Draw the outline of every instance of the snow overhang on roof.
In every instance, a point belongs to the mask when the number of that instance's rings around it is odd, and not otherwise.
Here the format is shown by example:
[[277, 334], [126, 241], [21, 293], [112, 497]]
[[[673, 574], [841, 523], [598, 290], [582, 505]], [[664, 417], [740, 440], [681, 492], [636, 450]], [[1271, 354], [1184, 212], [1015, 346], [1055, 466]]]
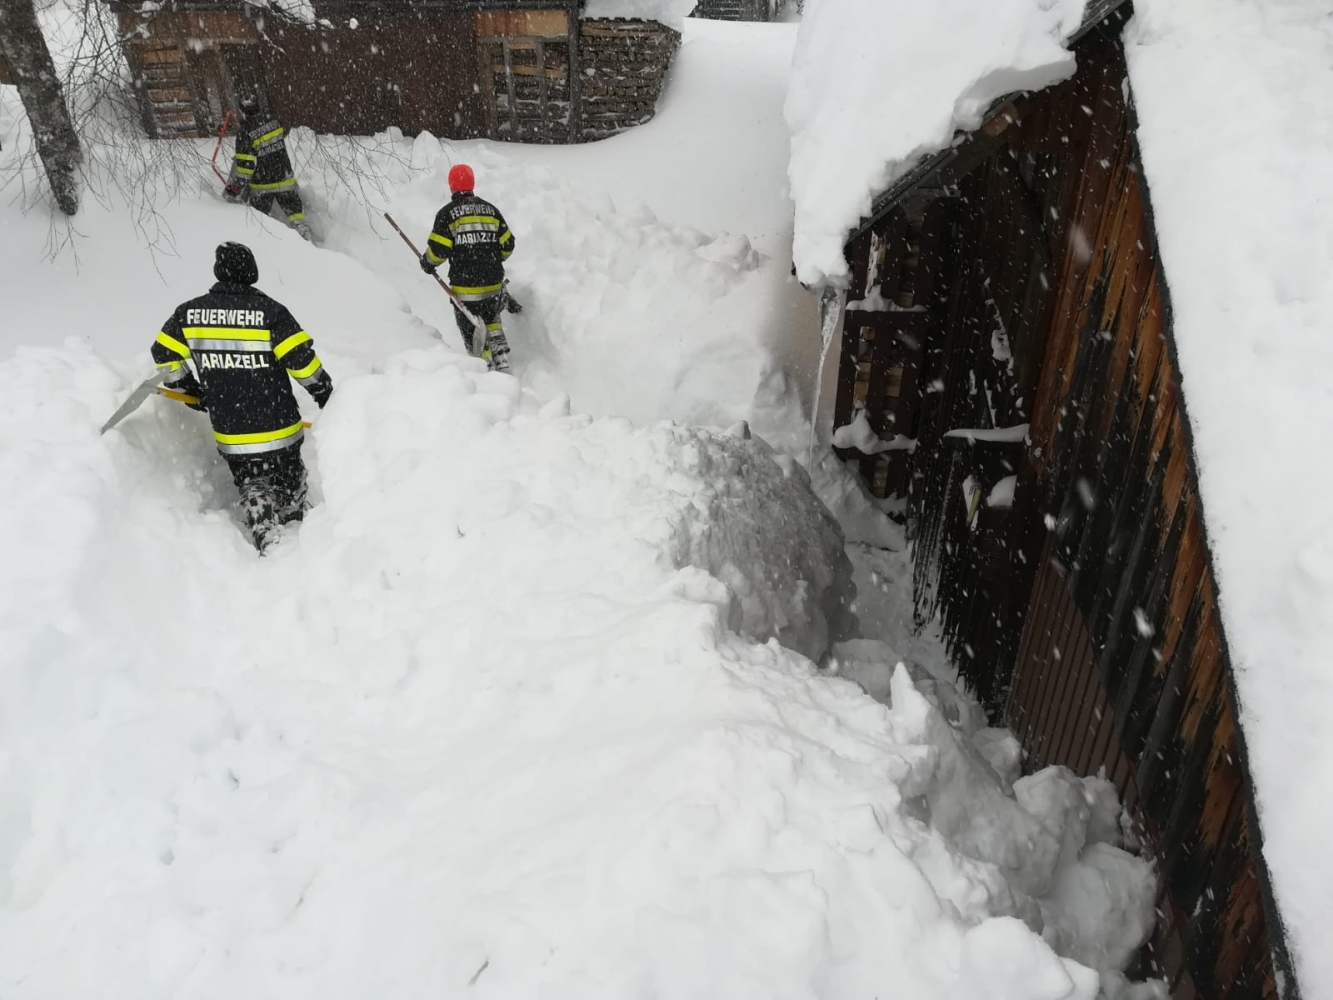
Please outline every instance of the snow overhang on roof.
[[792, 141], [789, 175], [795, 211], [793, 253], [797, 276], [806, 286], [840, 284], [848, 274], [842, 247], [862, 222], [900, 198], [957, 153], [962, 136], [991, 118], [1015, 92], [1035, 90], [1069, 77], [1075, 68], [1071, 45], [1124, 4], [1122, 0], [990, 0], [940, 0], [928, 6], [905, 0], [809, 0], [800, 30], [786, 110]]
[[585, 0], [582, 17], [588, 19], [623, 19], [656, 21], [678, 30], [682, 29], [684, 20], [696, 6], [698, 0]]

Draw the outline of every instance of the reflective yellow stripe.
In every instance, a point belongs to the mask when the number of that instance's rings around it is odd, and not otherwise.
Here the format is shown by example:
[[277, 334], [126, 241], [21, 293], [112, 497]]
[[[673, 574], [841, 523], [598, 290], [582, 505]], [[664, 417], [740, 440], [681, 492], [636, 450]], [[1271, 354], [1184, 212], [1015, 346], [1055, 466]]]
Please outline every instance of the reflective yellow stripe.
[[257, 156], [253, 154], [239, 153], [235, 155], [235, 160], [240, 160], [257, 161]]
[[305, 218], [305, 212], [298, 212], [287, 216], [287, 219], [289, 222], [301, 220]]
[[236, 170], [236, 174], [240, 177], [251, 177], [254, 173], [254, 169], [246, 169], [238, 167]]
[[453, 286], [453, 290], [460, 295], [469, 294], [483, 294], [498, 291], [502, 289], [503, 285], [499, 283], [493, 285], [469, 287], [457, 286]]
[[208, 327], [192, 327], [182, 329], [185, 336], [191, 339], [218, 339], [248, 341], [263, 341], [269, 339], [270, 331], [262, 329], [250, 328]]
[[427, 258], [432, 263], [437, 265], [444, 262], [444, 258], [438, 257], [428, 245], [426, 253]]
[[290, 336], [278, 344], [274, 349], [274, 354], [277, 359], [281, 359], [302, 343], [310, 342], [312, 338], [303, 330]]
[[506, 228], [500, 236], [498, 241], [502, 244], [508, 240], [512, 238], [512, 233], [510, 229]]
[[281, 136], [284, 131], [282, 126], [265, 134], [253, 141], [253, 146], [256, 147], [274, 138]]
[[295, 186], [296, 182], [294, 176], [278, 182], [258, 184], [251, 184], [250, 186], [252, 191], [277, 190]]
[[164, 332], [159, 332], [156, 339], [156, 342], [178, 354], [183, 358], [189, 358], [191, 354], [189, 347]]
[[300, 432], [303, 427], [302, 421], [298, 421], [292, 425], [278, 430], [243, 434], [225, 434], [214, 431], [214, 437], [219, 444], [234, 445], [256, 444], [279, 440], [293, 435]]
[[303, 379], [308, 377], [321, 367], [321, 360], [316, 356], [312, 362], [306, 366], [300, 369], [288, 370], [291, 376], [298, 379]]
[[429, 236], [429, 241], [438, 243], [448, 248], [453, 248], [453, 240], [449, 237], [440, 235], [433, 232]]
[[498, 228], [500, 224], [499, 219], [493, 216], [475, 215], [473, 216], [465, 216], [450, 222], [449, 227], [451, 231], [457, 226], [468, 224], [488, 224], [493, 225]]
[[169, 361], [167, 362], [157, 363], [156, 368], [160, 370], [165, 370], [169, 372], [173, 372], [178, 370], [183, 367], [184, 363], [183, 361]]
[[502, 249], [501, 254], [502, 258], [507, 259], [513, 253], [512, 249], [506, 250]]

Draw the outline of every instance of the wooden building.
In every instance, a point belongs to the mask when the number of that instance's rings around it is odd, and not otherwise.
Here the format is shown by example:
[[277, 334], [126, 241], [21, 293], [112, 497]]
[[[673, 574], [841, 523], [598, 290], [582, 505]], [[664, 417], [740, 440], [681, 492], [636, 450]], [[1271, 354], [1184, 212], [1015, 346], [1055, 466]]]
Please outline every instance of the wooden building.
[[395, 126], [410, 135], [426, 130], [445, 138], [489, 138], [544, 143], [580, 142], [606, 137], [652, 118], [680, 34], [657, 21], [580, 18], [580, 0], [322, 0], [315, 5], [313, 22], [238, 0], [175, 0], [150, 12], [113, 0], [118, 7], [124, 52], [139, 90], [145, 130], [155, 138], [216, 135], [224, 116], [244, 94], [253, 93], [289, 127], [306, 126], [320, 133], [368, 135]]
[[1170, 305], [1135, 138], [1133, 110], [1120, 35], [1130, 5], [1100, 0], [1076, 40], [1078, 73], [1060, 85], [1002, 100], [981, 127], [915, 168], [881, 196], [845, 249], [853, 274], [843, 313], [836, 426], [848, 425], [862, 413], [884, 441], [901, 434], [916, 445], [870, 455], [842, 449], [877, 496], [896, 499], [912, 543], [917, 621], [940, 619], [962, 675], [1021, 741], [1030, 770], [1061, 763], [1084, 775], [1102, 769], [1116, 784], [1161, 880], [1158, 924], [1136, 973], [1166, 977], [1175, 997], [1234, 1000], [1298, 996], [1266, 870], [1200, 502], [1172, 336]]

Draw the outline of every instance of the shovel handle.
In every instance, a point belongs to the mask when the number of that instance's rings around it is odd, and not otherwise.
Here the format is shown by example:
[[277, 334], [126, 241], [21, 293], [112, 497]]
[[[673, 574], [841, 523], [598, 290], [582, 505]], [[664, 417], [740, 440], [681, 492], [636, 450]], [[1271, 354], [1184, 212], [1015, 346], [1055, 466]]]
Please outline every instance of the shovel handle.
[[[481, 344], [483, 348], [486, 334], [486, 326], [478, 317], [465, 307], [455, 291], [436, 273], [431, 274], [449, 297], [454, 306], [471, 322], [474, 327], [482, 336]], [[386, 211], [383, 216], [400, 236], [416, 257], [420, 259], [421, 255], [412, 241], [396, 222], [390, 214]]]
[[[156, 391], [160, 394], [166, 397], [183, 403], [189, 405], [196, 404], [200, 401], [199, 397], [162, 387], [157, 387]], [[302, 424], [304, 428], [312, 428], [311, 422], [302, 420]]]

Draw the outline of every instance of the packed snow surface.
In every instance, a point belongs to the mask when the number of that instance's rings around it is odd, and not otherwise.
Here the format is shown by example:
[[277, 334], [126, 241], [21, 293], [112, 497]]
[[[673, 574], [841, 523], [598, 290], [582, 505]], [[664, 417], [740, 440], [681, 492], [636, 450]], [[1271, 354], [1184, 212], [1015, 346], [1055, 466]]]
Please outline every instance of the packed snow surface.
[[[839, 529], [794, 458], [750, 436], [745, 420], [778, 443], [807, 440], [780, 338], [807, 297], [786, 275], [779, 85], [790, 28], [691, 27], [664, 114], [641, 132], [574, 151], [379, 137], [369, 145], [293, 136], [299, 174], [323, 248], [189, 185], [144, 217], [141, 199], [95, 177], [73, 240], [44, 207], [3, 206], [7, 322], [0, 354], [0, 471], [14, 487], [0, 497], [0, 949], [0, 992], [6, 999], [449, 996], [802, 998], [889, 995], [956, 1000], [1092, 1000], [1147, 931], [1155, 889], [1151, 867], [1122, 850], [1115, 801], [1102, 782], [1055, 769], [1019, 781], [1013, 737], [985, 727], [977, 704], [947, 682], [926, 638], [896, 634], [908, 607], [887, 585], [908, 579], [901, 552], [860, 554], [854, 578]], [[146, 371], [148, 342], [174, 304], [206, 288], [213, 244], [230, 237], [255, 247], [262, 288], [282, 300], [311, 333], [338, 388], [305, 443], [316, 508], [261, 561], [246, 541], [204, 417], [157, 397], [104, 437], [95, 429]], [[422, 237], [455, 161], [468, 159], [519, 235], [512, 273], [525, 312], [508, 320], [517, 377], [489, 373], [463, 355], [447, 304], [380, 219], [385, 207]], [[886, 545], [894, 534], [843, 478], [831, 497], [860, 535]], [[1, 156], [13, 157], [24, 126], [12, 94], [0, 93]], [[740, 150], [733, 165], [702, 157], [729, 118]], [[732, 169], [751, 198], [727, 194]], [[849, 600], [873, 561], [872, 587]]]
[[806, 285], [845, 281], [847, 271], [842, 249], [848, 234], [870, 210], [874, 198], [923, 157], [947, 146], [956, 130], [975, 127], [992, 100], [1011, 92], [1038, 88], [1073, 74], [1075, 60], [1062, 44], [1080, 25], [1085, 0], [862, 0], [807, 0], [798, 38], [785, 113], [791, 132], [790, 180], [795, 206], [794, 254], [799, 279]]
[[1325, 735], [1333, 703], [1333, 528], [1321, 502], [1333, 484], [1327, 461], [1333, 405], [1329, 387], [1333, 361], [1333, 203], [1327, 184], [1333, 173], [1333, 36], [1328, 4], [1280, 0], [1137, 0], [1126, 43], [1142, 153], [1171, 300], [1175, 335], [1211, 548], [1268, 863], [1303, 996], [1333, 997], [1333, 954], [1324, 941], [1333, 922], [1333, 867], [1329, 863], [1326, 831], [1333, 825], [1333, 752]]
[[679, 30], [683, 27], [684, 19], [694, 10], [698, 0], [587, 0], [580, 15], [585, 18], [617, 18], [655, 20]]

